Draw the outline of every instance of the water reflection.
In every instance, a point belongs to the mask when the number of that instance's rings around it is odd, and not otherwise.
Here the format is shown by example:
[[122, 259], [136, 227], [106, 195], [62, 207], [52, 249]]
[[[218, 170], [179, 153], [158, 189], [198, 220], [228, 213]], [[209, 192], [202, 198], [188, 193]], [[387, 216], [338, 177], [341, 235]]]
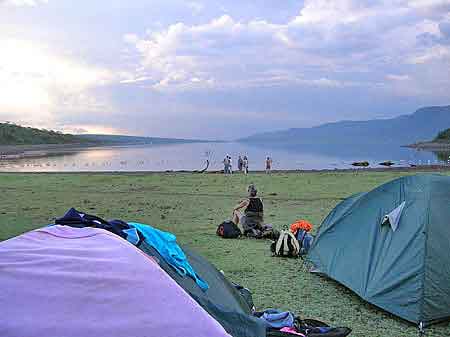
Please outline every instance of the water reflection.
[[273, 158], [273, 169], [321, 169], [350, 168], [351, 163], [357, 161], [368, 161], [372, 168], [382, 161], [392, 161], [398, 166], [403, 166], [444, 163], [448, 161], [450, 153], [444, 152], [438, 153], [419, 151], [398, 146], [358, 145], [349, 146], [332, 144], [326, 145], [293, 145], [226, 143], [192, 143], [190, 144], [155, 145], [146, 145], [119, 147], [90, 148], [75, 152], [57, 153], [41, 158], [26, 158], [10, 160], [0, 160], [0, 171], [36, 172], [105, 171], [135, 171], [200, 170], [205, 167], [206, 159], [210, 162], [209, 170], [217, 170], [222, 169], [222, 161], [225, 155], [230, 155], [233, 159], [234, 169], [236, 169], [238, 155], [248, 155], [250, 170], [264, 170], [264, 159], [268, 156]]
[[450, 151], [433, 151], [433, 152], [438, 159], [440, 161], [450, 163]]

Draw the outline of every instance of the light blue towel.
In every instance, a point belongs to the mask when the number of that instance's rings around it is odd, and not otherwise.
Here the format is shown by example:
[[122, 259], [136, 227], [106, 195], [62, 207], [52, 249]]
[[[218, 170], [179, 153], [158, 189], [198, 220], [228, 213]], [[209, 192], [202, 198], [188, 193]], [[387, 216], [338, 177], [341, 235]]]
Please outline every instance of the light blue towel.
[[148, 225], [132, 222], [128, 222], [128, 225], [135, 228], [141, 232], [145, 239], [146, 243], [155, 248], [168, 264], [170, 264], [181, 276], [189, 276], [194, 279], [198, 286], [205, 292], [209, 287], [208, 284], [197, 275], [193, 268], [189, 263], [182, 249], [178, 245], [176, 241], [176, 236], [171, 233], [158, 230]]
[[283, 312], [279, 310], [275, 309], [266, 309], [260, 319], [264, 321], [268, 327], [270, 327], [280, 329], [286, 327], [293, 327], [294, 325], [294, 315], [290, 312]]

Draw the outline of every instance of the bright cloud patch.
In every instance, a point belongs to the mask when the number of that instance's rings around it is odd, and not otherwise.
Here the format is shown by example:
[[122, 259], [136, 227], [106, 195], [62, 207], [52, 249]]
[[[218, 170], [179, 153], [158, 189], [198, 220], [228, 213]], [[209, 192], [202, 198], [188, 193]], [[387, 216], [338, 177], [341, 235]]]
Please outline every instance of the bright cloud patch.
[[92, 88], [103, 85], [111, 81], [112, 77], [109, 71], [90, 67], [65, 57], [55, 55], [41, 46], [26, 41], [11, 39], [0, 40], [1, 51], [0, 56], [0, 86], [2, 90], [0, 94], [0, 114], [14, 115], [18, 117], [40, 121], [44, 118], [53, 118], [55, 113], [59, 110], [69, 111], [65, 109], [70, 106], [70, 111], [91, 111], [98, 108], [98, 102], [86, 92]]
[[349, 24], [363, 20], [375, 14], [376, 10], [376, 6], [368, 6], [362, 5], [358, 2], [349, 0], [330, 1], [322, 0], [309, 1], [307, 0], [299, 15], [293, 20], [293, 23], [307, 25], [318, 25], [316, 24], [324, 25], [331, 27], [341, 24]]
[[[233, 18], [226, 14], [203, 25], [190, 26], [180, 23], [169, 26], [166, 30], [151, 33], [149, 37], [142, 39], [134, 35], [125, 35], [125, 40], [134, 45], [141, 56], [141, 70], [148, 77], [153, 79], [153, 87], [158, 89], [175, 88], [228, 87], [247, 85], [265, 80], [269, 81], [280, 80], [281, 76], [276, 78], [266, 72], [273, 67], [275, 62], [273, 57], [277, 55], [282, 57], [290, 41], [287, 35], [287, 26], [272, 24], [265, 21], [251, 21], [247, 23], [236, 22]], [[267, 49], [271, 45], [275, 48]]]
[[22, 7], [23, 6], [29, 6], [31, 7], [36, 6], [39, 4], [44, 4], [48, 3], [48, 0], [0, 0], [0, 5], [5, 4], [5, 5]]

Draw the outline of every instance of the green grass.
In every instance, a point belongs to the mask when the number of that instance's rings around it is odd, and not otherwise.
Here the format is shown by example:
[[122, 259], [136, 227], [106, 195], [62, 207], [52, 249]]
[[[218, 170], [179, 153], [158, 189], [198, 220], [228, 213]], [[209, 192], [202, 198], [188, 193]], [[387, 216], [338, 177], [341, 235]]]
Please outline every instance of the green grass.
[[[309, 273], [301, 260], [273, 258], [269, 250], [269, 242], [249, 239], [223, 240], [215, 235], [216, 226], [231, 215], [231, 209], [246, 193], [248, 183], [255, 183], [265, 203], [265, 220], [280, 229], [298, 218], [305, 218], [317, 226], [333, 207], [342, 199], [354, 193], [369, 190], [376, 186], [406, 173], [389, 172], [288, 173], [225, 176], [216, 174], [55, 174], [0, 174], [0, 241], [49, 223], [72, 207], [109, 219], [116, 218], [147, 223], [176, 234], [180, 243], [191, 246], [210, 260], [232, 280], [246, 286], [253, 291], [255, 303], [259, 309], [272, 307], [292, 310], [304, 317], [316, 318], [332, 324], [352, 327], [354, 337], [417, 336], [416, 327], [370, 305], [336, 282]], [[428, 337], [450, 336], [450, 324], [434, 325], [426, 331]]]

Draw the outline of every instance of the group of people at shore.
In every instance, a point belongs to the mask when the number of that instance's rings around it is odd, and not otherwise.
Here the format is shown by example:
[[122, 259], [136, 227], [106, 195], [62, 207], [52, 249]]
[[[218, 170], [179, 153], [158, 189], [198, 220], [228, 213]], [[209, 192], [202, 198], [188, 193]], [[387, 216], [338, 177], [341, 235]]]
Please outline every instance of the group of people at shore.
[[[237, 165], [238, 171], [248, 175], [249, 172], [249, 161], [247, 156], [245, 154], [244, 156], [240, 155], [238, 156]], [[223, 169], [224, 174], [233, 174], [233, 163], [232, 158], [231, 156], [227, 154], [223, 160], [224, 167], [224, 171]], [[267, 156], [265, 162], [265, 169], [266, 173], [270, 173], [272, 169], [272, 164], [273, 162], [271, 157]]]
[[[239, 172], [244, 172], [244, 174], [248, 174], [248, 157], [239, 155], [237, 163]], [[233, 174], [233, 166], [232, 157], [228, 155], [227, 154], [223, 161], [224, 167], [224, 174]]]

